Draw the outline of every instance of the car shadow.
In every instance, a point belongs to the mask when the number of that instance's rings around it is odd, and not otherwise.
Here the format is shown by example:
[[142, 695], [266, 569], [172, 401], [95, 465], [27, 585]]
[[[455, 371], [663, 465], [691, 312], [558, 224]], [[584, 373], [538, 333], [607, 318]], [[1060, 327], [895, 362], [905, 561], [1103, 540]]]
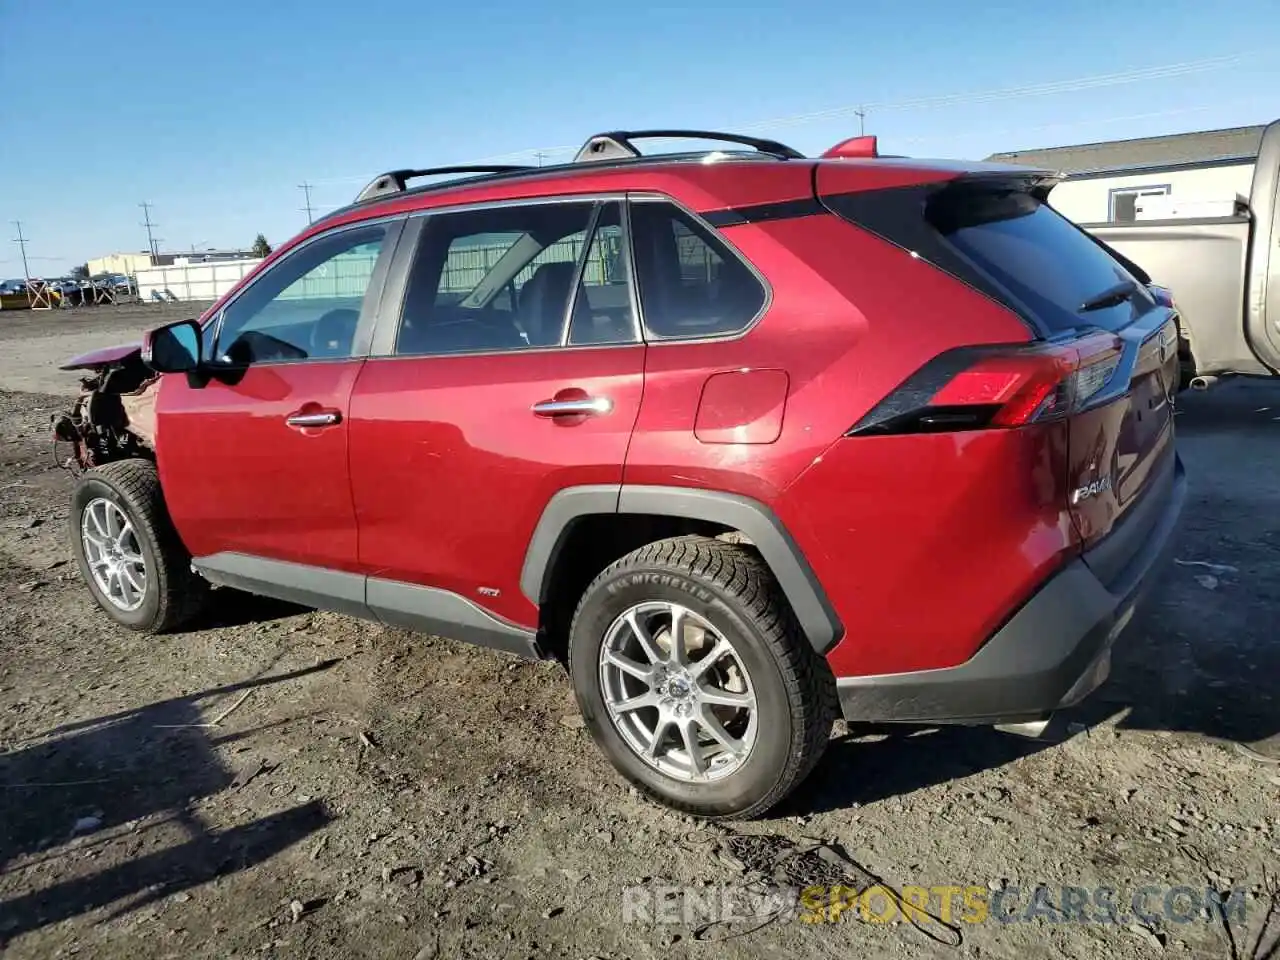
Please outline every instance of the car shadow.
[[[98, 718], [66, 724], [32, 738], [0, 758], [0, 871], [11, 879], [24, 871], [54, 881], [0, 902], [0, 952], [11, 938], [114, 903], [120, 914], [174, 893], [261, 862], [323, 827], [331, 817], [319, 802], [309, 802], [222, 830], [207, 827], [197, 809], [200, 801], [244, 782], [222, 764], [201, 705], [210, 698], [219, 707], [240, 692], [301, 677], [333, 666], [332, 660], [299, 670], [246, 680]], [[103, 848], [123, 846], [141, 852], [94, 871], [95, 858]], [[157, 850], [157, 840], [141, 841], [137, 833], [171, 834], [175, 829], [181, 840]]]
[[215, 588], [201, 613], [184, 628], [184, 632], [218, 629], [279, 620], [314, 611], [307, 607], [285, 601], [224, 587]]
[[851, 726], [847, 736], [834, 740], [812, 777], [777, 810], [778, 815], [809, 814], [877, 802], [1000, 767], [1053, 746], [1102, 723], [1114, 722], [1118, 730], [1164, 731], [1241, 744], [1267, 757], [1280, 758], [1280, 700], [1274, 679], [1280, 676], [1280, 645], [1275, 612], [1280, 605], [1280, 495], [1280, 383], [1238, 382], [1179, 398], [1178, 443], [1189, 477], [1188, 499], [1170, 561], [1137, 616], [1115, 647], [1108, 681], [1081, 704], [1056, 713], [1043, 738], [1033, 740], [982, 727]]
[[1178, 444], [1188, 472], [1188, 498], [1170, 566], [1163, 573], [1137, 628], [1130, 631], [1116, 650], [1112, 682], [1077, 710], [1083, 723], [1126, 709], [1120, 728], [1188, 733], [1249, 745], [1271, 756], [1280, 758], [1280, 700], [1274, 679], [1280, 676], [1280, 646], [1276, 612], [1280, 604], [1280, 384], [1275, 381], [1237, 381], [1179, 398]]
[[989, 727], [890, 725], [885, 726], [851, 725], [847, 735], [833, 740], [822, 760], [809, 779], [774, 811], [777, 816], [807, 815], [863, 806], [906, 795], [999, 767], [1051, 746], [1062, 739], [1062, 724], [1056, 719], [1042, 739], [1031, 739], [997, 731]]

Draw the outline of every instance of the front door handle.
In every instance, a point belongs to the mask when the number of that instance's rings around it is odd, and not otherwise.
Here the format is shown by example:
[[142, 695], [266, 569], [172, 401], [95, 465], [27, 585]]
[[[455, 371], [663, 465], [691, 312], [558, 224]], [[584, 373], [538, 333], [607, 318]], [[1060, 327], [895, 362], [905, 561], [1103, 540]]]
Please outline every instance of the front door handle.
[[300, 412], [289, 415], [286, 420], [287, 426], [299, 428], [315, 428], [335, 425], [341, 422], [341, 415], [338, 411], [330, 410], [309, 412], [304, 413]]
[[584, 396], [570, 399], [553, 399], [541, 401], [533, 405], [532, 411], [536, 416], [549, 418], [590, 415], [601, 415], [609, 413], [612, 408], [612, 401], [606, 397]]

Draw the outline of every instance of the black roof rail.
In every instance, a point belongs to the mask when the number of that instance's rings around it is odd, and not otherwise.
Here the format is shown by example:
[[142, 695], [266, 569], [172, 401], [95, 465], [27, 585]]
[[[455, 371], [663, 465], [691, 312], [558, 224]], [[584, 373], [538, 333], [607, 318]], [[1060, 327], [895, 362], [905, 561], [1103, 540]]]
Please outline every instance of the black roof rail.
[[639, 139], [689, 139], [718, 141], [751, 147], [759, 152], [785, 159], [803, 159], [804, 155], [792, 148], [777, 141], [721, 132], [697, 130], [641, 130], [637, 131], [614, 131], [597, 134], [589, 138], [574, 158], [574, 162], [611, 161], [637, 158], [643, 156], [631, 141]]
[[389, 171], [378, 176], [362, 189], [355, 199], [357, 203], [380, 196], [403, 192], [409, 179], [446, 174], [496, 174], [537, 169], [526, 165], [460, 165], [418, 169], [406, 169]]

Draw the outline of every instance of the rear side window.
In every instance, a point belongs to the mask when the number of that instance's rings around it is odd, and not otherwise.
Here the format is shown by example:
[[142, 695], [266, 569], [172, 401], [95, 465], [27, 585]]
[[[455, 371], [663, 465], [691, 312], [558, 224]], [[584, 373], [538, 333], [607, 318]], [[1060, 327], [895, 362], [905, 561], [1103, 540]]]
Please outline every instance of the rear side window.
[[[1114, 258], [1049, 206], [1023, 191], [963, 190], [941, 193], [929, 206], [928, 219], [958, 250], [1030, 308], [1051, 333], [1086, 325], [1116, 331], [1132, 321], [1135, 310], [1146, 310], [1152, 303], [1144, 288]], [[1128, 283], [1135, 286], [1133, 297], [1101, 308], [1083, 310], [1085, 303]]]
[[397, 354], [430, 355], [517, 350], [560, 345], [595, 207], [591, 201], [545, 204], [523, 204], [432, 215], [428, 219], [413, 259], [396, 347]]
[[583, 262], [572, 313], [569, 345], [600, 345], [632, 342], [636, 339], [621, 222], [621, 209], [619, 203], [609, 203], [600, 208], [589, 249]]
[[766, 292], [760, 280], [714, 233], [673, 204], [661, 201], [639, 201], [632, 205], [632, 231], [635, 265], [645, 325], [652, 338], [696, 338], [736, 333], [748, 327], [765, 304]]

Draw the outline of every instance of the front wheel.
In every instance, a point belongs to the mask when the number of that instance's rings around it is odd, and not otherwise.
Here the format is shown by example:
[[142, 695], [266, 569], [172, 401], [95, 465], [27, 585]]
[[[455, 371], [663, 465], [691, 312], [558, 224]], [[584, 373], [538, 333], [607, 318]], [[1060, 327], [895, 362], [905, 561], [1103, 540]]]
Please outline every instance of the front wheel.
[[570, 635], [570, 667], [577, 699], [589, 730], [616, 768], [635, 785], [667, 806], [705, 817], [759, 816], [786, 796], [810, 771], [825, 749], [836, 710], [834, 681], [826, 662], [809, 645], [766, 565], [753, 549], [703, 537], [685, 536], [649, 544], [612, 564], [588, 587], [575, 616]]
[[72, 493], [70, 542], [81, 575], [98, 605], [117, 623], [141, 632], [161, 633], [178, 627], [198, 611], [207, 593], [207, 583], [190, 571], [190, 558], [174, 530], [164, 504], [157, 471], [153, 463], [138, 458], [112, 462], [88, 471], [79, 479]]

